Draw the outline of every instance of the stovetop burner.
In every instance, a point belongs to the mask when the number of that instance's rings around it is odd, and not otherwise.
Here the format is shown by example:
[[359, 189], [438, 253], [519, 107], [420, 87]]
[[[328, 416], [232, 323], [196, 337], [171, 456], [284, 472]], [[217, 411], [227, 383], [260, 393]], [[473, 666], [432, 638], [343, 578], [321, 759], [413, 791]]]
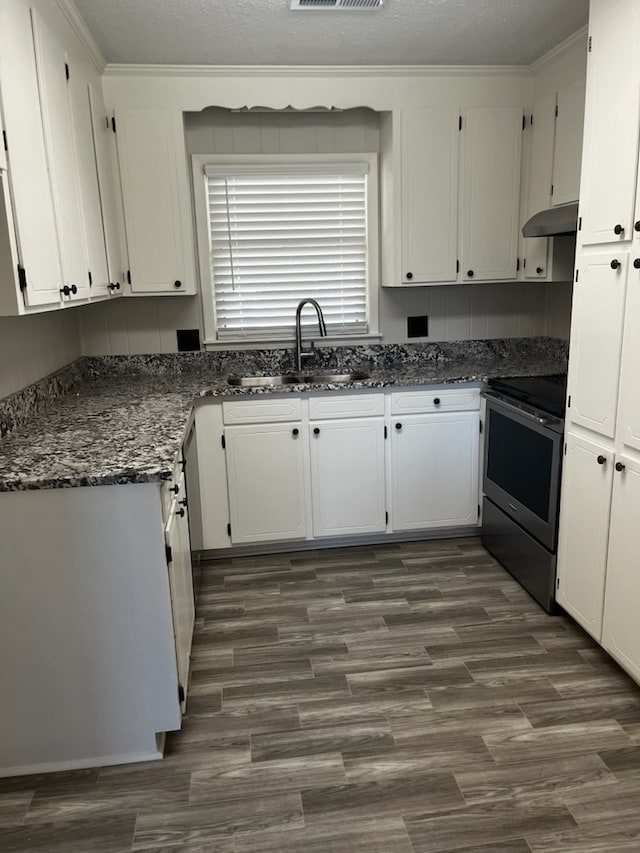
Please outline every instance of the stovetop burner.
[[560, 418], [564, 418], [566, 400], [567, 380], [566, 374], [556, 374], [543, 376], [490, 379], [488, 383], [489, 387], [500, 393]]

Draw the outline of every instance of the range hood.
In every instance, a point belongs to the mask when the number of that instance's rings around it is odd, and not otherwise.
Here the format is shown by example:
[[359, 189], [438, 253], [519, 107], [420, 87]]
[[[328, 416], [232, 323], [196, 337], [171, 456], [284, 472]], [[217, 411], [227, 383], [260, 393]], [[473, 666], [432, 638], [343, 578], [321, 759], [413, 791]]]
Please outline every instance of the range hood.
[[530, 218], [522, 228], [523, 237], [543, 237], [575, 234], [577, 229], [578, 207], [578, 201], [541, 211]]

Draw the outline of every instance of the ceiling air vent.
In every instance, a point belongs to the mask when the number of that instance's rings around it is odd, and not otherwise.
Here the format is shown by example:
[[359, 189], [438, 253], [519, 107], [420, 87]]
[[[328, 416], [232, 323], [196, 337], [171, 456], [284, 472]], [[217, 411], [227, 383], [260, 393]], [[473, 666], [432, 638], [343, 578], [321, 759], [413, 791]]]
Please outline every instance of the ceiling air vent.
[[291, 9], [296, 10], [326, 9], [345, 10], [360, 10], [375, 9], [383, 6], [384, 0], [291, 0]]

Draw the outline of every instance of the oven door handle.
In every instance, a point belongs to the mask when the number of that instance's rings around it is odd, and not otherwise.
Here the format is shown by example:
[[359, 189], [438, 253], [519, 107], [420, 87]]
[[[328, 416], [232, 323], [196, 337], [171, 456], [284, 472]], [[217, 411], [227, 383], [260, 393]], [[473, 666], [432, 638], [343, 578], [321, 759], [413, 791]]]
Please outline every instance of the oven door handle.
[[551, 419], [542, 417], [531, 412], [514, 405], [502, 396], [494, 392], [482, 392], [482, 396], [489, 401], [494, 401], [511, 411], [520, 415], [525, 418], [541, 425], [552, 429], [561, 425], [561, 421], [555, 418]]

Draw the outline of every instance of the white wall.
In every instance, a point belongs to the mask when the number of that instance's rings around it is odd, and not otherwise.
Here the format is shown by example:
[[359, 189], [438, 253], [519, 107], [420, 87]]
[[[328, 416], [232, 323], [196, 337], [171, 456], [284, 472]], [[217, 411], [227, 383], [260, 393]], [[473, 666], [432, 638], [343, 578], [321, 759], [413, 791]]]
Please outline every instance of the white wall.
[[[547, 334], [550, 325], [547, 313], [547, 286], [538, 283], [516, 284], [506, 284], [386, 289], [380, 290], [380, 329], [385, 343], [406, 342], [406, 316], [427, 314], [429, 318], [430, 341], [538, 335]], [[210, 107], [200, 113], [187, 114], [185, 124], [186, 147], [189, 154], [243, 154], [380, 152], [379, 114], [367, 109], [357, 109], [333, 113], [238, 113]], [[200, 297], [147, 297], [116, 300], [84, 308], [80, 317], [83, 353], [88, 355], [160, 352], [176, 352], [176, 329], [202, 328]], [[553, 303], [554, 310], [561, 310], [562, 303]]]
[[[381, 324], [384, 332], [383, 343], [402, 343], [412, 339], [406, 338], [406, 317], [427, 314], [429, 318], [429, 341], [443, 341], [548, 335], [565, 339], [569, 338], [571, 283], [510, 283], [512, 284], [464, 285], [414, 288], [380, 289]], [[147, 297], [116, 300], [85, 307], [80, 312], [82, 351], [84, 355], [138, 354], [177, 351], [176, 329], [202, 328], [199, 297]]]
[[13, 393], [72, 362], [80, 356], [81, 350], [78, 326], [78, 316], [81, 309], [68, 309], [63, 311], [20, 317], [0, 318], [0, 398]]

